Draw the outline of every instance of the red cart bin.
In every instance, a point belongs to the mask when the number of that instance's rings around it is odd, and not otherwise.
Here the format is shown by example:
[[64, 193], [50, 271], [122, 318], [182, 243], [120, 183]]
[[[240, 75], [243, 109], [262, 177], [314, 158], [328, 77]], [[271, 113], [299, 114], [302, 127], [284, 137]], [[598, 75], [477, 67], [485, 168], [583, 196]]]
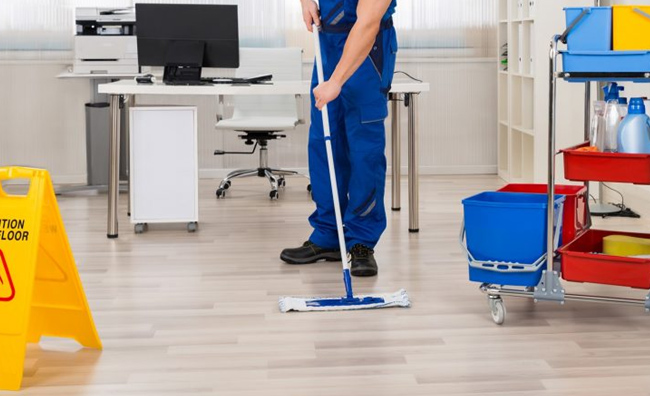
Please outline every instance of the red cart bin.
[[[567, 196], [564, 205], [564, 213], [562, 237], [562, 244], [566, 244], [574, 240], [578, 234], [587, 228], [588, 222], [588, 205], [587, 189], [585, 186], [567, 185], [555, 185], [555, 194], [563, 195]], [[546, 184], [509, 184], [497, 191], [500, 192], [510, 192], [547, 194], [548, 189]]]
[[562, 260], [562, 278], [568, 281], [631, 287], [631, 288], [650, 289], [650, 259], [614, 256], [602, 254], [603, 248], [603, 239], [610, 235], [623, 235], [641, 238], [650, 238], [650, 234], [629, 233], [625, 232], [596, 230], [590, 229], [581, 235], [571, 243], [560, 249]]
[[573, 181], [593, 181], [627, 183], [639, 184], [646, 185], [650, 184], [650, 154], [631, 154], [625, 153], [591, 152], [579, 151], [580, 148], [589, 146], [588, 142], [577, 146], [563, 150], [565, 179]]

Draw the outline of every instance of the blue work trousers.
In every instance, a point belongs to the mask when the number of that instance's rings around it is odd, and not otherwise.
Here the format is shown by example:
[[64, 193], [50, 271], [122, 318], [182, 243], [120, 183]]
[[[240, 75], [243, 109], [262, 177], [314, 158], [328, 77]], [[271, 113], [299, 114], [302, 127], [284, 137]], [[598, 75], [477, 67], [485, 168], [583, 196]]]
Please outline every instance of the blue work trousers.
[[[394, 72], [397, 49], [396, 33], [391, 24], [387, 26], [383, 23], [370, 54], [356, 72], [344, 85], [340, 96], [328, 105], [331, 129], [333, 153], [344, 225], [347, 251], [356, 244], [361, 244], [374, 248], [386, 227], [384, 197], [386, 178], [386, 159], [385, 155], [386, 137], [384, 122], [388, 114], [388, 95]], [[313, 232], [309, 240], [322, 248], [338, 248], [338, 241], [322, 121], [322, 114], [314, 105], [314, 98], [312, 93], [311, 120], [309, 143], [309, 165], [313, 199], [317, 207], [309, 219]], [[320, 36], [323, 59], [325, 80], [329, 79], [341, 57], [348, 33], [335, 31], [329, 33], [326, 27]], [[315, 68], [312, 80], [312, 91], [318, 84]]]

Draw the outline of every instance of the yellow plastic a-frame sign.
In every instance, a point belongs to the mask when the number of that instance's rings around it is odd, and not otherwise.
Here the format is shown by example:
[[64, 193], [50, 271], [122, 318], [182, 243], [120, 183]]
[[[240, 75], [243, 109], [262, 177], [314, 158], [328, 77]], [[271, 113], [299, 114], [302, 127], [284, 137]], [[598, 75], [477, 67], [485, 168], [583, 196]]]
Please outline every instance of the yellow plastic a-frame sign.
[[15, 167], [0, 168], [0, 182], [15, 179], [26, 179], [31, 183], [26, 196], [9, 195], [0, 187], [0, 390], [19, 390], [21, 386], [27, 342], [39, 342], [42, 335], [75, 339], [84, 346], [98, 349], [102, 348], [86, 299], [60, 215], [52, 184], [48, 172], [44, 170]]

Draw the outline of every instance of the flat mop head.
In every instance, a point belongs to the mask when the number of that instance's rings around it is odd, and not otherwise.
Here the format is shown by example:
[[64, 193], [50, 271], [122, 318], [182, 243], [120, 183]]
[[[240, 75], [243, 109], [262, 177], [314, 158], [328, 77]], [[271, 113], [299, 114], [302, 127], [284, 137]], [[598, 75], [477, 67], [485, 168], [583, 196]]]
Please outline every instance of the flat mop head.
[[371, 296], [361, 296], [350, 298], [311, 298], [289, 297], [281, 297], [279, 301], [280, 312], [298, 311], [296, 312], [317, 311], [335, 311], [352, 310], [373, 309], [393, 307], [410, 307], [410, 301], [406, 291], [403, 289], [393, 294], [383, 294]]

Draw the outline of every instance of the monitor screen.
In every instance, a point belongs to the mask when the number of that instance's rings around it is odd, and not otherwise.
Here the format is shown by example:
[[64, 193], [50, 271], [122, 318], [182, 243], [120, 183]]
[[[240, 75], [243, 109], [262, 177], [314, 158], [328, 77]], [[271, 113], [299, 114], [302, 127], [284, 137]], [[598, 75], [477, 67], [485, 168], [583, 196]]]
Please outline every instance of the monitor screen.
[[136, 4], [136, 30], [139, 62], [140, 66], [153, 66], [186, 65], [204, 67], [239, 68], [239, 38], [237, 5], [152, 4]]

